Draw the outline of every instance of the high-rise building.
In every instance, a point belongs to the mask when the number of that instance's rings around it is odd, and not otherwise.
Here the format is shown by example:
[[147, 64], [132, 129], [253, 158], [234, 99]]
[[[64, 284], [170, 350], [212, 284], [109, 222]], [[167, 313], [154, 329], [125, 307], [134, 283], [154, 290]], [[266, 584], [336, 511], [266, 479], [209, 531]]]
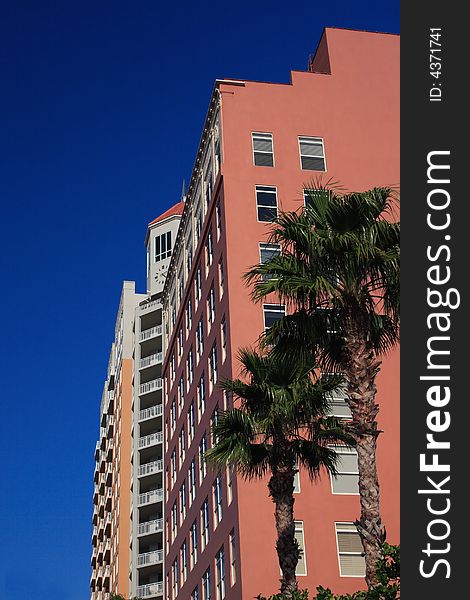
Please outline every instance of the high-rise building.
[[[275, 591], [280, 575], [276, 553], [273, 508], [265, 481], [246, 482], [227, 469], [215, 472], [206, 465], [203, 454], [211, 445], [211, 426], [232, 401], [216, 386], [218, 379], [238, 376], [237, 349], [254, 344], [261, 333], [287, 310], [276, 298], [259, 305], [252, 304], [242, 274], [280, 249], [269, 241], [270, 223], [280, 210], [299, 210], [320, 178], [334, 181], [351, 190], [363, 190], [376, 186], [395, 186], [399, 180], [399, 38], [394, 35], [326, 28], [306, 72], [292, 71], [289, 85], [235, 80], [219, 80], [215, 83], [163, 292], [164, 317], [165, 453], [165, 568], [166, 598], [200, 600], [246, 599]], [[296, 534], [302, 553], [297, 569], [300, 587], [314, 591], [317, 585], [327, 585], [339, 593], [354, 591], [364, 585], [364, 562], [361, 543], [354, 522], [359, 516], [357, 457], [354, 450], [342, 451], [338, 476], [312, 484], [301, 468], [297, 479], [295, 503]], [[398, 356], [396, 352], [384, 361], [378, 383], [379, 425], [385, 432], [379, 441], [378, 462], [382, 496], [382, 511], [390, 541], [397, 542], [399, 529], [398, 392]], [[340, 394], [333, 402], [332, 413], [347, 418], [349, 410]]]
[[163, 489], [162, 476], [163, 442], [162, 419], [163, 407], [161, 370], [163, 357], [162, 336], [162, 309], [160, 297], [184, 203], [180, 202], [149, 224], [145, 241], [147, 256], [147, 294], [135, 293], [135, 282], [124, 282], [116, 321], [115, 338], [111, 348], [107, 378], [104, 387], [100, 410], [100, 437], [95, 450], [95, 475], [92, 552], [91, 600], [106, 600], [111, 592], [121, 594], [125, 597], [154, 598], [163, 596]]
[[[255, 344], [260, 334], [287, 310], [276, 298], [255, 306], [241, 277], [248, 268], [280, 251], [268, 238], [272, 220], [280, 210], [300, 209], [319, 180], [338, 182], [348, 190], [363, 190], [376, 186], [395, 186], [399, 183], [399, 38], [395, 35], [327, 28], [305, 71], [292, 71], [290, 84], [232, 80], [216, 80], [185, 201], [174, 206], [147, 226], [147, 294], [136, 294], [134, 283], [124, 282], [100, 413], [101, 436], [96, 448], [91, 599], [105, 600], [111, 591], [144, 599], [164, 597], [169, 600], [238, 600], [275, 592], [280, 576], [276, 553], [273, 508], [265, 481], [246, 482], [228, 468], [216, 473], [203, 459], [212, 442], [211, 429], [220, 411], [232, 406], [233, 399], [224, 395], [217, 386], [218, 379], [238, 376], [237, 350]], [[354, 523], [359, 514], [357, 456], [353, 450], [336, 449], [341, 453], [339, 475], [312, 483], [301, 469], [295, 483], [296, 536], [302, 551], [297, 570], [300, 587], [314, 591], [317, 585], [328, 585], [337, 593], [352, 592], [365, 584], [363, 550]], [[378, 379], [379, 425], [384, 432], [379, 441], [378, 460], [383, 516], [390, 542], [397, 542], [399, 533], [399, 402], [398, 351], [385, 359]], [[340, 392], [332, 401], [332, 414], [347, 418], [350, 412]]]

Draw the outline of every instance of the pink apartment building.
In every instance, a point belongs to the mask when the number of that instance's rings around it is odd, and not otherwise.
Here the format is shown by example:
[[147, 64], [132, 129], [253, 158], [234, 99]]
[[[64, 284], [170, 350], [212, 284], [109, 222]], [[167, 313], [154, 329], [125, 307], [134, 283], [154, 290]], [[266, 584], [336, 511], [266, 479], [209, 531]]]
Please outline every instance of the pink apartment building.
[[[209, 470], [202, 457], [211, 444], [210, 429], [219, 412], [231, 404], [216, 385], [217, 379], [238, 376], [237, 349], [255, 343], [262, 330], [285, 312], [280, 304], [253, 305], [241, 277], [248, 268], [278, 250], [267, 242], [271, 221], [279, 210], [295, 210], [304, 203], [304, 190], [314, 187], [313, 178], [320, 176], [340, 182], [348, 190], [363, 190], [375, 186], [396, 186], [399, 182], [399, 37], [394, 35], [327, 28], [306, 71], [292, 71], [290, 84], [226, 80], [216, 80], [163, 292], [164, 360], [162, 375], [165, 387], [164, 446], [165, 595], [171, 600], [239, 600], [276, 592], [280, 575], [275, 548], [273, 506], [267, 492], [266, 481], [246, 482], [226, 469], [219, 473]], [[327, 475], [314, 485], [301, 470], [297, 478], [295, 510], [297, 537], [303, 551], [298, 567], [299, 585], [313, 593], [317, 585], [329, 586], [337, 593], [351, 592], [363, 586], [364, 562], [359, 538], [353, 523], [359, 514], [356, 454], [350, 451], [342, 456], [340, 475], [332, 481]], [[379, 424], [385, 433], [380, 437], [378, 455], [382, 510], [390, 542], [398, 542], [399, 528], [399, 365], [397, 352], [385, 360], [379, 379]], [[332, 413], [346, 418], [349, 412], [343, 398], [334, 398]]]

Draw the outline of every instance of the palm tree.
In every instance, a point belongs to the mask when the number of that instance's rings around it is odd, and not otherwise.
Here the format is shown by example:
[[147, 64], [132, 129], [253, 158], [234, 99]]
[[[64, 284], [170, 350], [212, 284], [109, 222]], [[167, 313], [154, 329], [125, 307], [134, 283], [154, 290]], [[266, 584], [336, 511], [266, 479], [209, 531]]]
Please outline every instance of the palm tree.
[[347, 401], [352, 414], [352, 431], [355, 438], [358, 457], [361, 514], [357, 524], [364, 548], [366, 563], [366, 580], [369, 586], [376, 584], [376, 565], [381, 556], [381, 549], [385, 536], [380, 514], [380, 499], [376, 463], [376, 448], [379, 431], [376, 419], [379, 409], [376, 403], [376, 376], [380, 369], [381, 359], [399, 341], [399, 244], [400, 224], [394, 220], [395, 199], [390, 188], [376, 188], [360, 193], [341, 194], [338, 190], [315, 182], [306, 207], [299, 212], [281, 213], [274, 225], [271, 238], [281, 246], [281, 253], [264, 264], [256, 265], [245, 276], [248, 283], [254, 285], [252, 296], [258, 301], [274, 293], [293, 308], [294, 314], [281, 319], [269, 330], [266, 341], [276, 340], [279, 348], [286, 342], [291, 353], [293, 341], [300, 348], [308, 347], [318, 354], [324, 370], [340, 370], [345, 376]]
[[240, 405], [222, 414], [213, 429], [215, 444], [207, 453], [208, 460], [218, 467], [229, 464], [246, 479], [261, 478], [269, 473], [268, 490], [275, 507], [275, 522], [277, 533], [276, 549], [282, 574], [281, 591], [290, 597], [297, 588], [295, 569], [301, 554], [295, 536], [294, 509], [294, 479], [298, 463], [306, 469], [312, 479], [318, 478], [322, 467], [335, 474], [336, 454], [330, 445], [340, 442], [350, 444], [354, 442], [336, 418], [325, 416], [328, 406], [327, 394], [338, 386], [339, 378], [335, 376], [315, 380], [312, 375], [314, 367], [306, 355], [300, 360], [294, 356], [281, 359], [272, 351], [261, 353], [244, 348], [239, 354], [243, 375], [248, 381], [238, 379], [221, 381], [220, 387], [240, 400]]

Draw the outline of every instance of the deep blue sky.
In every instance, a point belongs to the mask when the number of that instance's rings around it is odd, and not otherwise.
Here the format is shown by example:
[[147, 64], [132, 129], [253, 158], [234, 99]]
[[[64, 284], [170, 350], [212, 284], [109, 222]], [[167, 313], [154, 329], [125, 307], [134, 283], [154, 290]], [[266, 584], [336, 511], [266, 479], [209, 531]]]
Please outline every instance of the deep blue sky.
[[223, 77], [288, 82], [290, 69], [304, 69], [325, 25], [399, 32], [399, 1], [286, 2], [277, 0], [225, 2], [85, 0], [0, 0], [0, 106], [1, 294], [1, 394], [3, 411], [0, 420], [1, 477], [0, 514], [0, 600], [86, 600], [89, 595], [93, 452], [98, 430], [99, 403], [122, 279], [136, 279], [139, 292], [144, 290], [145, 257], [143, 243], [147, 223], [179, 198], [183, 176], [188, 181], [214, 80]]

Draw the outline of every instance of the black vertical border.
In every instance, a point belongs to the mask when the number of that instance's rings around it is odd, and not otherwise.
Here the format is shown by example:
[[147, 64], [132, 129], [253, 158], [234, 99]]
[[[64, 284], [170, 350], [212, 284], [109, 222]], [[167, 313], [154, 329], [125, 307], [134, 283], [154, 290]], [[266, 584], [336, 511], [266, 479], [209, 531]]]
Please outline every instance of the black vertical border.
[[[470, 584], [466, 582], [468, 551], [464, 541], [468, 539], [470, 530], [469, 507], [470, 469], [465, 465], [470, 443], [467, 421], [470, 410], [470, 351], [468, 318], [466, 313], [470, 264], [470, 190], [465, 178], [470, 169], [464, 144], [469, 126], [470, 107], [464, 110], [468, 78], [466, 64], [469, 56], [468, 41], [470, 37], [462, 4], [430, 0], [425, 3], [401, 2], [401, 202], [402, 248], [401, 425], [401, 511], [402, 599], [444, 600], [470, 597]], [[419, 470], [419, 455], [426, 451], [427, 415], [433, 408], [426, 402], [426, 391], [431, 382], [420, 381], [420, 376], [426, 374], [428, 337], [436, 334], [427, 328], [426, 318], [433, 310], [427, 305], [427, 270], [431, 264], [426, 255], [428, 245], [435, 249], [444, 244], [449, 246], [451, 253], [450, 261], [438, 260], [440, 266], [451, 268], [451, 278], [446, 287], [456, 287], [460, 293], [460, 308], [453, 310], [443, 308], [437, 309], [450, 313], [451, 322], [449, 347], [451, 352], [442, 362], [450, 361], [451, 399], [447, 407], [440, 409], [450, 411], [451, 424], [449, 429], [435, 438], [450, 441], [450, 450], [439, 452], [440, 462], [450, 462], [450, 470], [449, 495], [420, 495], [417, 490], [431, 488], [424, 473]], [[442, 186], [451, 193], [450, 226], [446, 231], [434, 231], [427, 226], [427, 194], [433, 186], [427, 183], [427, 154], [439, 150], [450, 150], [450, 185]], [[444, 497], [450, 498], [451, 508], [442, 518], [448, 521], [451, 528], [449, 537], [441, 542], [428, 539], [427, 526], [434, 517], [427, 511], [427, 497], [435, 498], [434, 508], [445, 507]], [[430, 28], [442, 28], [442, 75], [437, 79], [430, 75]], [[424, 570], [429, 573], [439, 558], [447, 560], [450, 566], [450, 578], [446, 578], [447, 568], [443, 563], [437, 566], [433, 576], [426, 578], [420, 574], [420, 560], [426, 560]], [[429, 91], [434, 83], [441, 84], [442, 98], [440, 102], [429, 102]], [[432, 548], [442, 550], [450, 544], [449, 552], [427, 555], [423, 552], [429, 541]], [[435, 482], [439, 482], [448, 474], [434, 473]], [[433, 529], [436, 534], [444, 533], [445, 528], [444, 524]]]

